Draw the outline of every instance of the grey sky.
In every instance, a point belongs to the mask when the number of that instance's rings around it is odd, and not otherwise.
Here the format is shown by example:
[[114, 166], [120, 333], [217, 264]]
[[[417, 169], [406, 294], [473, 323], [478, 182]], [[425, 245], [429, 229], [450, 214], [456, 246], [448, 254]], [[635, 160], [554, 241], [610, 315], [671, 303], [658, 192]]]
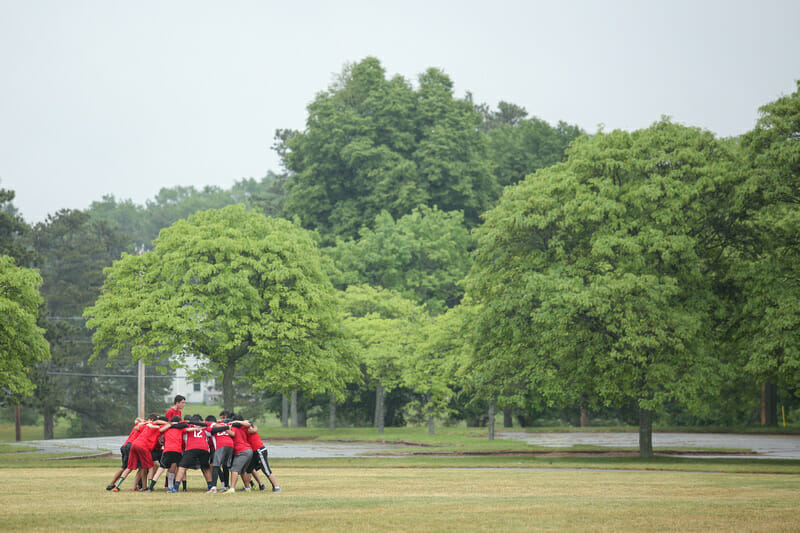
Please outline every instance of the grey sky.
[[740, 135], [753, 127], [761, 105], [793, 91], [800, 74], [800, 1], [509, 1], [302, 1], [0, 0], [0, 188], [16, 190], [15, 204], [30, 223], [62, 208], [84, 209], [107, 194], [142, 204], [164, 187], [217, 185], [227, 189], [239, 178], [264, 176], [268, 170], [279, 170], [278, 158], [271, 149], [275, 128], [303, 129], [307, 105], [345, 65], [371, 55], [379, 57], [389, 76], [399, 74], [412, 81], [428, 67], [440, 67], [453, 79], [458, 97], [470, 91], [475, 101], [496, 106], [501, 99], [523, 106], [533, 115], [554, 123], [562, 119], [594, 133], [602, 122], [606, 130], [643, 128], [667, 114], [676, 122], [708, 129], [721, 136]]

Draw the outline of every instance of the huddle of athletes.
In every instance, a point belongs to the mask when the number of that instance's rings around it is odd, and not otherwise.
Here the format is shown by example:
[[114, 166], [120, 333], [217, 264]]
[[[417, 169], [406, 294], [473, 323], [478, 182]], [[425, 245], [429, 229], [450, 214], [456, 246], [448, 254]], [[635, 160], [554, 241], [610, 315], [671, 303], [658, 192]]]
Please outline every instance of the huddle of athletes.
[[[237, 482], [241, 478], [245, 491], [249, 491], [257, 483], [260, 490], [267, 489], [257, 471], [263, 472], [272, 486], [273, 493], [281, 491], [267, 461], [267, 449], [262, 442], [255, 425], [234, 414], [222, 411], [219, 422], [213, 415], [203, 420], [197, 415], [184, 421], [182, 410], [185, 405], [185, 397], [177, 394], [172, 408], [163, 416], [152, 414], [145, 420], [137, 418], [134, 428], [121, 448], [122, 465], [105, 489], [118, 493], [122, 484], [131, 472], [136, 472], [133, 490], [153, 492], [157, 481], [163, 473], [167, 472], [167, 492], [176, 493], [181, 485], [186, 492], [186, 469], [200, 469], [207, 484], [207, 493], [227, 492], [234, 493]], [[217, 482], [222, 480], [222, 490], [217, 490]]]

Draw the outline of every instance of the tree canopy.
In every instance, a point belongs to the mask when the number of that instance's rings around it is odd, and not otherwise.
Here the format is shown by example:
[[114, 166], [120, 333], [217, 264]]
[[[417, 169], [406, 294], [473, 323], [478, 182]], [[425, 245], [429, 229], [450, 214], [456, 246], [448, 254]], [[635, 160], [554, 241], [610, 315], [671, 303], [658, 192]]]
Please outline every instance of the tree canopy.
[[95, 330], [93, 337], [96, 355], [107, 349], [112, 357], [128, 346], [135, 359], [155, 361], [167, 355], [194, 355], [204, 357], [215, 374], [223, 376], [223, 393], [226, 408], [233, 409], [232, 385], [237, 364], [246, 362], [249, 373], [246, 379], [263, 388], [284, 393], [294, 389], [337, 391], [344, 387], [343, 377], [352, 372], [346, 353], [335, 349], [337, 322], [334, 291], [325, 273], [322, 257], [310, 233], [285, 220], [268, 218], [237, 204], [218, 210], [202, 211], [176, 223], [161, 232], [152, 251], [136, 255], [125, 254], [107, 270], [102, 293], [96, 304], [86, 310], [87, 325]]
[[463, 211], [466, 225], [476, 226], [480, 215], [497, 197], [498, 189], [487, 160], [485, 139], [478, 129], [481, 119], [470, 100], [454, 98], [451, 78], [437, 69], [430, 69], [420, 75], [417, 89], [399, 75], [387, 80], [384, 69], [377, 58], [369, 57], [360, 62], [346, 67], [336, 83], [318, 94], [309, 106], [306, 127], [302, 132], [279, 131], [277, 148], [290, 175], [287, 184], [286, 215], [299, 217], [304, 226], [318, 231], [324, 236], [355, 237], [362, 226], [372, 227], [375, 217], [384, 210], [397, 219], [422, 204], [436, 206], [445, 211]]
[[716, 140], [712, 134], [662, 121], [645, 130], [629, 133], [618, 131], [579, 139], [572, 145], [567, 162], [537, 172], [516, 186], [507, 188], [498, 206], [486, 214], [486, 224], [478, 230], [477, 264], [469, 284], [470, 292], [481, 306], [476, 353], [488, 365], [495, 365], [494, 358], [511, 359], [515, 377], [523, 374], [547, 398], [565, 400], [584, 394], [604, 403], [634, 401], [642, 412], [641, 453], [651, 455], [649, 415], [671, 400], [693, 408], [692, 399], [716, 380], [718, 363], [709, 336], [720, 259], [727, 252], [723, 229], [730, 224], [724, 207], [731, 194], [737, 161], [729, 144]]
[[376, 217], [374, 229], [362, 228], [359, 239], [338, 240], [336, 245], [325, 250], [334, 260], [337, 270], [333, 278], [336, 285], [342, 289], [352, 284], [364, 283], [396, 291], [405, 297], [426, 305], [428, 310], [435, 315], [459, 303], [463, 290], [458, 283], [467, 275], [471, 262], [469, 256], [473, 240], [462, 223], [463, 217], [460, 212], [445, 212], [423, 205], [396, 221], [385, 211]]

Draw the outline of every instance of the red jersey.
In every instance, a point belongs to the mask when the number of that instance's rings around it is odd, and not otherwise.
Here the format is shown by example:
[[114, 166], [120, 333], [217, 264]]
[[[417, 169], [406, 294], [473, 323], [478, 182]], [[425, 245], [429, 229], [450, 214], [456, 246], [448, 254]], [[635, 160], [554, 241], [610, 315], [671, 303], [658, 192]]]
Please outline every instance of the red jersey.
[[234, 454], [238, 454], [242, 452], [251, 448], [247, 436], [247, 429], [249, 428], [244, 427], [232, 428], [235, 433], [233, 438]]
[[[223, 447], [233, 447], [234, 445], [233, 437], [226, 432], [219, 432], [221, 433], [212, 434], [212, 439], [214, 444], [215, 450]], [[211, 427], [219, 427], [221, 426], [230, 428], [230, 426], [223, 424], [217, 424]]]
[[202, 427], [190, 427], [183, 430], [184, 432], [183, 436], [185, 445], [185, 450], [198, 449], [209, 451], [206, 428]]
[[264, 444], [257, 431], [252, 432], [248, 431], [247, 434], [247, 438], [251, 448], [255, 451], [264, 447]]
[[181, 421], [183, 419], [181, 411], [173, 408], [170, 408], [166, 413], [166, 415], [167, 421], [171, 422], [172, 421], [172, 417], [176, 415], [181, 417]]
[[183, 449], [183, 429], [171, 428], [164, 431], [164, 452], [175, 452], [182, 453]]
[[146, 449], [150, 451], [154, 449], [160, 434], [159, 427], [148, 424], [144, 424], [140, 429], [140, 435], [133, 444], [138, 447]]
[[138, 424], [133, 427], [127, 439], [123, 444], [123, 446], [127, 445], [128, 443], [132, 443], [138, 437], [140, 433], [138, 428]]

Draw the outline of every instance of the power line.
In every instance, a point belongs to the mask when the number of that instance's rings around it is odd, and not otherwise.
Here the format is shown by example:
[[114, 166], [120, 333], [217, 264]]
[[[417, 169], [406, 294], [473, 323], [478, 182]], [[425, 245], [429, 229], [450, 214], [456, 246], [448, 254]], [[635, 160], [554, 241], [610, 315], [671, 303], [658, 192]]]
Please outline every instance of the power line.
[[[133, 375], [125, 374], [127, 375], [98, 374], [72, 373], [68, 372], [47, 372], [48, 375], [59, 376], [66, 376], [89, 377], [102, 377], [125, 378], [138, 378], [138, 375]], [[148, 379], [182, 379], [179, 377], [175, 376], [153, 375], [144, 376]]]

